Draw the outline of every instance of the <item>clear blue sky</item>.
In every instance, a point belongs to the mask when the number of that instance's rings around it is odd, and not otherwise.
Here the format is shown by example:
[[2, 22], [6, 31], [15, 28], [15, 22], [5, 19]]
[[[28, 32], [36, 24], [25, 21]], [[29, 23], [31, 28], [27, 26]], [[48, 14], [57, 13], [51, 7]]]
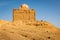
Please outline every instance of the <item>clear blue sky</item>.
[[19, 6], [20, 6], [25, 3], [25, 4], [29, 5], [30, 8], [32, 9], [32, 8], [36, 10], [36, 19], [39, 20], [45, 20], [51, 23], [57, 27], [59, 27], [60, 29], [60, 0], [0, 0], [0, 19], [2, 20], [6, 20], [11, 21], [13, 18], [12, 19], [13, 15], [12, 17], [13, 12], [13, 8], [17, 8], [18, 10]]

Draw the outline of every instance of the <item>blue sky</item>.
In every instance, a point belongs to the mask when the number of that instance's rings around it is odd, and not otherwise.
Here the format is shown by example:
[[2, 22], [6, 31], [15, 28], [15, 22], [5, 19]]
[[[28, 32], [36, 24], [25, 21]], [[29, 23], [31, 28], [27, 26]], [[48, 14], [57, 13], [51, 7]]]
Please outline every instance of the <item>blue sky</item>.
[[32, 9], [35, 9], [36, 11], [36, 19], [39, 20], [45, 20], [51, 23], [57, 27], [60, 28], [60, 0], [0, 0], [0, 20], [5, 20], [12, 21], [13, 17], [12, 15], [13, 13], [13, 8], [17, 8], [18, 9], [21, 5], [25, 3], [26, 4]]

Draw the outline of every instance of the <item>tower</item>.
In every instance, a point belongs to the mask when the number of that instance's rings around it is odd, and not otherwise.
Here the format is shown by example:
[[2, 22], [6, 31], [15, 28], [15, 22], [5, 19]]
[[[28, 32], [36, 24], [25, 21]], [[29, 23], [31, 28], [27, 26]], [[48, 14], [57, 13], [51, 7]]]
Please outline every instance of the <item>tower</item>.
[[17, 9], [13, 9], [13, 21], [21, 20], [25, 20], [34, 21], [36, 20], [35, 14], [35, 10], [33, 9], [31, 9], [27, 6], [29, 5], [23, 4], [24, 5], [20, 5], [22, 6]]

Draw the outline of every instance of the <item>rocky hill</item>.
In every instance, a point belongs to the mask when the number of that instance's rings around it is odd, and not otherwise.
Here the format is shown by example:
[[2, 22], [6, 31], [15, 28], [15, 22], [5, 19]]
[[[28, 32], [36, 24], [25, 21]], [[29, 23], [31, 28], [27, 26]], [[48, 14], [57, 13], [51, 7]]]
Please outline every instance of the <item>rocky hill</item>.
[[45, 21], [41, 21], [43, 20], [39, 21], [19, 21], [9, 22], [0, 20], [0, 40], [60, 40], [60, 30], [50, 23], [49, 23]]

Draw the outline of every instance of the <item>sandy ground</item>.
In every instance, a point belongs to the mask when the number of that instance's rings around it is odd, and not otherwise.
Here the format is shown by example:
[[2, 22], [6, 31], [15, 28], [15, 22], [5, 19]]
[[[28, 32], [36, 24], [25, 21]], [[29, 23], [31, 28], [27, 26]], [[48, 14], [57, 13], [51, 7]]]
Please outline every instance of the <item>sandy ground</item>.
[[[54, 26], [49, 23], [44, 22], [41, 24], [45, 23], [49, 25], [41, 25], [39, 26], [35, 24], [34, 26], [32, 23], [32, 25], [28, 23], [20, 21], [15, 21], [17, 22], [3, 22], [1, 26], [0, 24], [0, 40], [60, 40], [60, 30], [59, 29], [54, 27]], [[1, 25], [1, 20], [0, 23]]]

